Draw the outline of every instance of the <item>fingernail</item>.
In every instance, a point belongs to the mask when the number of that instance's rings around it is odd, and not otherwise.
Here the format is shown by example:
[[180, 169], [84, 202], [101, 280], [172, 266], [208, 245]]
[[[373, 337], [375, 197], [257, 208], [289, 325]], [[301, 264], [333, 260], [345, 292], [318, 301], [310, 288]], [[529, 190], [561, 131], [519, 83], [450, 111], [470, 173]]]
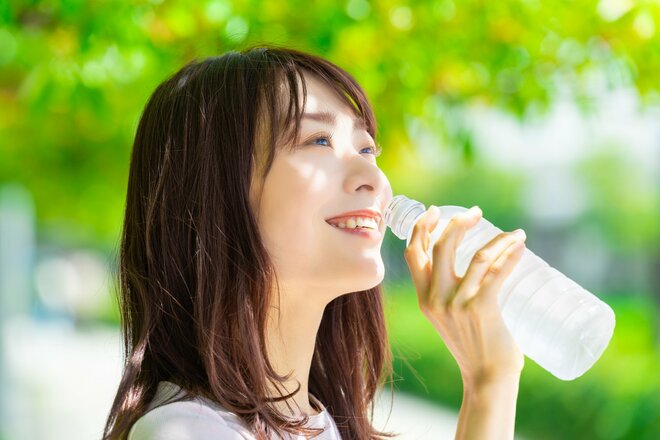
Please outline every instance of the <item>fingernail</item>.
[[470, 216], [474, 216], [482, 211], [480, 209], [477, 205], [475, 205], [468, 210], [467, 213]]
[[518, 237], [522, 238], [526, 237], [526, 234], [523, 229], [515, 229], [517, 230], [513, 231], [514, 235], [516, 235]]

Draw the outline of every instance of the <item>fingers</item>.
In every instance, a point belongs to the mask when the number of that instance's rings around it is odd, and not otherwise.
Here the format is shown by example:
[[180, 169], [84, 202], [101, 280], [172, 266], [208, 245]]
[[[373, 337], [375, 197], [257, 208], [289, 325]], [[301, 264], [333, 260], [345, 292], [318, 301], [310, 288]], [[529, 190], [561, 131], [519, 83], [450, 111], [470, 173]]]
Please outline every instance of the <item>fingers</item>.
[[499, 234], [477, 252], [474, 256], [453, 301], [456, 306], [465, 306], [478, 296], [485, 301], [496, 299], [496, 295], [504, 281], [518, 262], [525, 248], [524, 242], [526, 238], [523, 230], [519, 233], [514, 232]]
[[497, 301], [497, 296], [504, 282], [514, 269], [522, 257], [526, 248], [524, 241], [519, 241], [509, 246], [505, 251], [491, 267], [487, 272], [483, 280], [481, 292], [479, 296], [485, 301]]
[[454, 295], [460, 280], [455, 271], [455, 262], [456, 250], [462, 241], [467, 231], [478, 223], [482, 216], [481, 210], [476, 206], [461, 214], [456, 215], [452, 217], [447, 226], [436, 242], [433, 248], [433, 264], [434, 268], [431, 277], [431, 284], [433, 292], [437, 292], [439, 304], [445, 305], [449, 303]]
[[[404, 257], [408, 265], [415, 288], [419, 295], [426, 295], [429, 290], [431, 274], [431, 264], [428, 257], [427, 251], [429, 244], [429, 234], [437, 224], [439, 219], [439, 211], [438, 207], [432, 205], [421, 217], [414, 226], [410, 242], [404, 251]], [[419, 300], [421, 302], [427, 298], [420, 297]]]

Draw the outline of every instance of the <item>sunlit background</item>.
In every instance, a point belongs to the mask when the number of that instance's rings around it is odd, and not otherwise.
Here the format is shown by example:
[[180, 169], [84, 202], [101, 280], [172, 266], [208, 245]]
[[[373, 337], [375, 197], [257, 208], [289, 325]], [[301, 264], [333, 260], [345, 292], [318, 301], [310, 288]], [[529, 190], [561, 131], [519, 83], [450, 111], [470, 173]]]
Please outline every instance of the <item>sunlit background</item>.
[[[99, 439], [122, 369], [114, 279], [131, 144], [142, 107], [158, 83], [193, 58], [218, 54], [261, 42], [282, 44], [319, 54], [347, 69], [365, 87], [379, 119], [378, 140], [384, 153], [377, 159], [397, 193], [431, 204], [480, 205], [485, 217], [504, 231], [521, 227], [527, 232], [527, 248], [613, 307], [617, 317], [615, 335], [596, 366], [574, 381], [559, 380], [526, 358], [517, 405], [516, 433], [521, 439], [660, 439], [660, 0], [493, 1], [0, 1], [0, 439]], [[388, 232], [382, 250], [388, 268], [385, 283], [390, 337], [395, 356], [396, 390], [401, 393], [400, 426], [415, 416], [447, 425], [452, 433], [463, 391], [457, 366], [441, 339], [417, 308], [417, 299], [402, 252], [406, 244]], [[427, 414], [405, 403], [413, 396], [431, 409]], [[441, 438], [438, 430], [423, 437], [413, 437], [409, 430], [401, 438]]]

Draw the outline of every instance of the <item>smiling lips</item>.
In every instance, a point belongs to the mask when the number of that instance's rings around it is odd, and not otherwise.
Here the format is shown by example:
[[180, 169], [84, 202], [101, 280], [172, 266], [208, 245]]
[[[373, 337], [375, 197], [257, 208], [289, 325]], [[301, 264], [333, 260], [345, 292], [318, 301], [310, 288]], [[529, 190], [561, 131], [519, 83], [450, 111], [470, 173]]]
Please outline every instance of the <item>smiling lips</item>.
[[358, 227], [354, 228], [342, 227], [331, 225], [333, 229], [344, 232], [344, 233], [362, 237], [376, 240], [380, 238], [381, 234], [379, 230], [366, 227]]
[[[377, 229], [381, 221], [381, 216], [379, 212], [371, 209], [364, 209], [347, 212], [335, 217], [330, 218], [325, 221], [332, 225], [338, 226], [342, 223], [351, 227], [360, 226], [375, 227]], [[352, 220], [355, 224], [350, 224]]]
[[381, 235], [379, 226], [381, 221], [380, 216], [377, 212], [368, 210], [362, 210], [343, 214], [343, 215], [326, 220], [326, 222], [335, 228], [341, 230], [346, 233], [356, 236], [360, 236], [365, 238], [378, 239]]

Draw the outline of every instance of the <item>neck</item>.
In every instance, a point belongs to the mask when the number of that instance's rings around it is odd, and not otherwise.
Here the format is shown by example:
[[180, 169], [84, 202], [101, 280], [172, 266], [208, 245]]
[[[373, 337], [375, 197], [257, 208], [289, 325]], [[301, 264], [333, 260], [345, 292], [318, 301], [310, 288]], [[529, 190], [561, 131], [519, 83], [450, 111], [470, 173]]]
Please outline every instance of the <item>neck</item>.
[[[277, 299], [274, 300], [275, 304], [269, 308], [266, 339], [269, 360], [278, 374], [284, 375], [291, 373], [291, 378], [280, 385], [287, 394], [295, 390], [299, 381], [301, 389], [287, 401], [292, 405], [294, 412], [289, 409], [285, 401], [273, 403], [276, 408], [285, 414], [290, 416], [313, 415], [318, 414], [318, 410], [314, 409], [309, 399], [308, 383], [310, 370], [316, 342], [316, 337], [322, 317], [325, 304], [319, 304], [309, 300], [309, 296], [286, 294], [282, 291], [278, 317]], [[270, 397], [280, 396], [273, 385], [269, 383], [270, 391]]]

